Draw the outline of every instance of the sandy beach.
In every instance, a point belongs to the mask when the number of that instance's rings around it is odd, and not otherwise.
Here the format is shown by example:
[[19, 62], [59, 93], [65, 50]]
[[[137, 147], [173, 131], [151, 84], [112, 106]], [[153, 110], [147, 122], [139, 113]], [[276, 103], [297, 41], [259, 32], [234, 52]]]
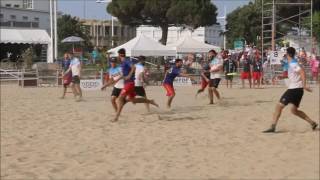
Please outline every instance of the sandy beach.
[[[221, 179], [319, 179], [319, 129], [313, 132], [308, 124], [291, 114], [289, 108], [285, 109], [278, 126], [278, 133], [272, 134], [264, 134], [260, 132], [270, 126], [272, 114], [275, 106], [285, 89], [284, 87], [258, 89], [226, 89], [224, 85], [219, 89], [224, 99], [219, 104], [208, 105], [207, 93], [202, 93], [196, 100], [195, 95], [198, 86], [188, 87], [176, 87], [177, 95], [173, 103], [173, 109], [169, 111], [165, 107], [165, 90], [161, 87], [147, 87], [147, 93], [150, 98], [154, 98], [160, 105], [159, 109], [152, 107], [148, 114], [143, 104], [126, 105], [118, 123], [109, 122], [115, 116], [110, 101], [111, 87], [104, 91], [84, 91], [84, 101], [76, 102], [70, 92], [64, 100], [59, 99], [62, 89], [57, 87], [37, 88], [21, 88], [16, 85], [1, 85], [1, 180], [18, 179], [24, 180], [35, 179], [87, 179], [93, 180], [116, 179]], [[319, 123], [319, 86], [313, 86], [313, 93], [305, 93], [300, 107], [313, 119]]]

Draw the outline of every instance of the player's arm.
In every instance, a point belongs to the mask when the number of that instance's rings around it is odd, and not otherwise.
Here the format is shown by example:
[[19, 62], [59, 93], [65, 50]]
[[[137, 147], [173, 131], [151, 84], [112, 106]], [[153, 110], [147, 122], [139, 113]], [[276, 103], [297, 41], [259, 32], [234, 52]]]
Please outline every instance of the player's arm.
[[107, 87], [111, 85], [116, 83], [116, 81], [115, 81], [111, 78], [109, 78], [108, 82], [104, 84], [101, 88], [101, 90], [103, 90]]
[[307, 88], [306, 79], [306, 74], [304, 69], [300, 67], [300, 70], [299, 71], [303, 85], [303, 87], [306, 91], [311, 92], [312, 92], [312, 89], [308, 87]]
[[195, 80], [193, 77], [185, 73], [180, 73], [179, 76], [189, 78], [192, 80]]
[[133, 74], [134, 73], [136, 68], [135, 65], [132, 64], [131, 66], [131, 70], [128, 75], [123, 78], [126, 80], [130, 79]]
[[200, 75], [201, 75], [201, 77], [205, 79], [208, 83], [209, 79], [205, 76], [204, 71], [202, 71]]

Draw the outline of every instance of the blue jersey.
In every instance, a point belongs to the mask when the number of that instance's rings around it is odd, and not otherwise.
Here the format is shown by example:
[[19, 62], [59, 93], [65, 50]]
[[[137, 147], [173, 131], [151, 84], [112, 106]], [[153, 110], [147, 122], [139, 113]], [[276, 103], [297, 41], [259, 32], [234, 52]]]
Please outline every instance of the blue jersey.
[[63, 60], [62, 65], [63, 70], [66, 71], [67, 71], [70, 66], [71, 60], [69, 59], [65, 60]]
[[180, 74], [181, 68], [174, 66], [172, 66], [167, 72], [166, 76], [163, 83], [167, 84], [171, 84], [172, 85], [175, 78]]
[[109, 76], [113, 78], [117, 76], [121, 76], [122, 75], [122, 71], [121, 67], [117, 66], [118, 67], [111, 68], [113, 67], [109, 68], [108, 73], [109, 71]]
[[[128, 76], [131, 70], [133, 65], [135, 65], [131, 62], [129, 58], [126, 58], [121, 64], [122, 72], [123, 76]], [[135, 78], [135, 74], [133, 73], [131, 77], [129, 78], [131, 79], [125, 80], [125, 83], [130, 82], [134, 82]]]

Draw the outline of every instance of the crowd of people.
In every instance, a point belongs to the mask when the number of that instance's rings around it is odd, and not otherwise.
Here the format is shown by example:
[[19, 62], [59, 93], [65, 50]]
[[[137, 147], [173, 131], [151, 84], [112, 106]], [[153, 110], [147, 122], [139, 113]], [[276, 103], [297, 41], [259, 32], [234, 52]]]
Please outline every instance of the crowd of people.
[[[208, 59], [202, 62], [201, 79], [201, 86], [196, 95], [202, 92], [208, 87], [209, 104], [213, 104], [219, 102], [221, 98], [218, 88], [223, 74], [225, 76], [227, 87], [231, 89], [233, 77], [239, 73], [239, 67], [242, 67], [239, 75], [242, 81], [242, 88], [245, 88], [245, 80], [248, 80], [250, 88], [260, 88], [263, 76], [263, 59], [259, 50], [251, 51], [246, 51], [235, 56], [226, 49], [218, 53], [214, 50], [208, 51]], [[110, 58], [110, 67], [108, 70], [108, 78], [100, 90], [105, 90], [105, 88], [112, 85], [113, 89], [111, 93], [111, 102], [116, 114], [112, 122], [118, 121], [123, 108], [128, 102], [137, 103], [144, 103], [149, 112], [149, 105], [160, 106], [152, 99], [148, 99], [144, 88], [146, 83], [146, 79], [145, 56], [140, 56], [134, 60], [126, 55], [125, 49], [118, 50], [118, 58]], [[313, 121], [302, 111], [298, 109], [304, 92], [304, 90], [309, 92], [313, 91], [307, 85], [306, 74], [303, 65], [296, 55], [296, 49], [289, 47], [283, 61], [284, 71], [280, 78], [289, 78], [288, 90], [282, 96], [275, 110], [271, 127], [263, 133], [275, 132], [276, 126], [282, 111], [289, 103], [292, 104], [291, 112], [295, 115], [310, 123], [313, 130], [317, 128], [317, 123]], [[71, 87], [75, 97], [80, 101], [82, 97], [80, 85], [80, 80], [81, 64], [78, 58], [73, 57], [72, 53], [66, 53], [63, 65], [63, 72], [64, 86], [62, 99], [66, 93], [67, 87], [71, 82]], [[193, 77], [185, 73], [182, 66], [190, 66], [192, 62], [186, 63], [181, 59], [177, 58], [172, 65], [165, 67], [165, 73], [162, 85], [166, 92], [167, 100], [166, 106], [170, 109], [174, 98], [176, 95], [174, 87], [174, 81], [176, 77], [180, 76], [189, 78], [194, 81]], [[319, 67], [319, 61], [315, 61], [318, 62], [317, 67]], [[314, 64], [316, 62], [310, 61]]]

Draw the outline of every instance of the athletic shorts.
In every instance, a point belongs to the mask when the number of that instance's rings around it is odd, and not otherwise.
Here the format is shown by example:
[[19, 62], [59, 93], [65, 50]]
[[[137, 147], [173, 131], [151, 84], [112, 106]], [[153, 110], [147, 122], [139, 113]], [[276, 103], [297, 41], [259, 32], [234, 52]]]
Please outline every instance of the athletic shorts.
[[175, 91], [172, 84], [168, 84], [164, 83], [163, 85], [166, 90], [167, 93], [166, 96], [171, 96], [175, 95]]
[[249, 72], [242, 72], [241, 75], [241, 79], [251, 79], [251, 73]]
[[72, 83], [76, 84], [80, 84], [80, 77], [78, 76], [73, 76], [72, 79]]
[[225, 79], [228, 80], [233, 80], [233, 75], [229, 75], [225, 74]]
[[136, 95], [135, 91], [135, 87], [134, 82], [128, 82], [124, 84], [124, 87], [121, 91], [120, 95], [125, 97], [129, 96], [129, 99], [133, 99]]
[[260, 72], [253, 72], [253, 78], [254, 80], [258, 80], [262, 77], [262, 73]]
[[65, 88], [67, 86], [71, 83], [72, 79], [72, 75], [70, 71], [69, 73], [63, 76], [63, 84]]
[[207, 86], [209, 84], [203, 77], [201, 80], [201, 89], [204, 90]]
[[304, 93], [304, 92], [303, 88], [297, 88], [295, 89], [287, 89], [287, 90], [282, 96], [280, 99], [280, 103], [282, 103], [284, 105], [288, 105], [290, 103], [294, 104], [297, 107], [299, 107], [302, 97]]
[[146, 95], [146, 94], [145, 90], [143, 86], [136, 86], [135, 88], [135, 92], [137, 96], [145, 97]]
[[111, 96], [113, 96], [118, 97], [120, 94], [122, 89], [114, 87], [112, 91]]
[[221, 79], [220, 78], [216, 78], [214, 79], [210, 79], [209, 86], [210, 87], [218, 88], [219, 84]]

